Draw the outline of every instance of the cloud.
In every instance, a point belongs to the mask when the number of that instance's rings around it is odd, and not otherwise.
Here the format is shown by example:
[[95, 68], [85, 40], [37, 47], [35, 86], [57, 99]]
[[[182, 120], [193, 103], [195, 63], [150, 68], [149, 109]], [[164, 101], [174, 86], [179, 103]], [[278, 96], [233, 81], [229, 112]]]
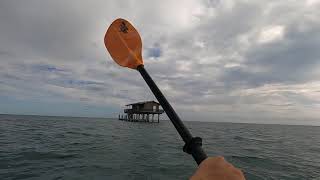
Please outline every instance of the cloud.
[[273, 41], [280, 40], [283, 38], [284, 31], [284, 27], [280, 25], [276, 25], [276, 26], [267, 27], [261, 31], [258, 41], [258, 42], [263, 43], [269, 43]]
[[0, 2], [0, 18], [1, 24], [0, 43], [0, 97], [20, 99], [27, 102], [31, 99], [38, 99], [44, 102], [91, 104], [95, 106], [116, 109], [128, 103], [143, 100], [155, 99], [141, 77], [136, 71], [118, 67], [107, 53], [103, 43], [103, 37], [107, 27], [115, 18], [122, 17], [128, 19], [136, 26], [143, 39], [143, 55], [146, 68], [171, 102], [185, 119], [194, 120], [209, 120], [220, 121], [241, 119], [245, 121], [251, 118], [258, 122], [282, 118], [291, 119], [318, 118], [320, 73], [319, 69], [320, 21], [318, 21], [320, 4], [315, 1], [261, 1], [257, 2], [241, 1], [201, 1], [189, 0], [183, 2], [161, 1], [103, 1], [99, 0], [87, 2], [69, 1], [47, 1], [31, 0], [27, 2], [18, 2], [5, 0]]

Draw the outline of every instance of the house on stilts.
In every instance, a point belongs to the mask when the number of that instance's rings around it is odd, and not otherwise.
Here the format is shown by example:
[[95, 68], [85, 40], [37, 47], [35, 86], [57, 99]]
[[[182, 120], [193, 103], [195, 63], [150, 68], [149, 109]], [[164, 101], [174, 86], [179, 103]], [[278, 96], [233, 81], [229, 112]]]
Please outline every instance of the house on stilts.
[[126, 105], [127, 109], [124, 109], [124, 114], [119, 114], [119, 120], [135, 122], [155, 122], [159, 123], [160, 115], [165, 111], [161, 109], [160, 110], [160, 105], [158, 102], [152, 101], [143, 101], [145, 102], [140, 102], [129, 104]]

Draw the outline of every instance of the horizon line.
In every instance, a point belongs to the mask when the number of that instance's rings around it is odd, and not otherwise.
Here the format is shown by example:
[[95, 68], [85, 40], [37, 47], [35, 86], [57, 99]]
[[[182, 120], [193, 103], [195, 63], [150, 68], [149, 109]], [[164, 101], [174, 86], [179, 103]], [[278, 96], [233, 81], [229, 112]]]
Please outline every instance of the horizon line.
[[[199, 121], [189, 120], [185, 120], [185, 122], [192, 122], [211, 123], [223, 123], [242, 124], [246, 124], [265, 125], [274, 125], [299, 126], [307, 126], [320, 127], [320, 124], [294, 124], [276, 123], [269, 123], [251, 122], [241, 122], [223, 121]], [[46, 115], [28, 114], [16, 114], [0, 113], [0, 116], [4, 115], [19, 116], [31, 116], [50, 117], [59, 117], [78, 118], [82, 118], [95, 119], [93, 118], [100, 119], [109, 119], [118, 120], [118, 118], [116, 117], [97, 117], [79, 116], [72, 116], [54, 115]], [[162, 121], [171, 121], [168, 119], [159, 119]]]

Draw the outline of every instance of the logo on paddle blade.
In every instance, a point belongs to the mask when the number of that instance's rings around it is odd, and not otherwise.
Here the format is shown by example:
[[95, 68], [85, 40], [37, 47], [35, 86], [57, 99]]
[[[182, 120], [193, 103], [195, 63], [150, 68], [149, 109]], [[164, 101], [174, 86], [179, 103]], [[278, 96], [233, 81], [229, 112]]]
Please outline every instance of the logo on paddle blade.
[[121, 24], [119, 30], [120, 28], [120, 32], [127, 33], [128, 33], [128, 28], [125, 23], [124, 20]]

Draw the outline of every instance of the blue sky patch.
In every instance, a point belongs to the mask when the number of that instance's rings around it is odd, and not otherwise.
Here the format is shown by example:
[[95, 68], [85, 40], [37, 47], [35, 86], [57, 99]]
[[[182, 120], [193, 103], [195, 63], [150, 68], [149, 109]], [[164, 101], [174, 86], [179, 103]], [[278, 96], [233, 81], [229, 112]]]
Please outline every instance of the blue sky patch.
[[63, 69], [58, 68], [52, 65], [39, 64], [41, 65], [36, 65], [32, 66], [33, 69], [38, 71], [42, 71], [55, 72], [65, 72], [65, 70]]
[[67, 80], [68, 84], [77, 85], [101, 85], [104, 83], [101, 83], [93, 81], [78, 80], [68, 80], [68, 82]]
[[159, 45], [154, 45], [156, 46], [147, 49], [147, 55], [148, 57], [159, 58], [162, 54], [162, 50]]

